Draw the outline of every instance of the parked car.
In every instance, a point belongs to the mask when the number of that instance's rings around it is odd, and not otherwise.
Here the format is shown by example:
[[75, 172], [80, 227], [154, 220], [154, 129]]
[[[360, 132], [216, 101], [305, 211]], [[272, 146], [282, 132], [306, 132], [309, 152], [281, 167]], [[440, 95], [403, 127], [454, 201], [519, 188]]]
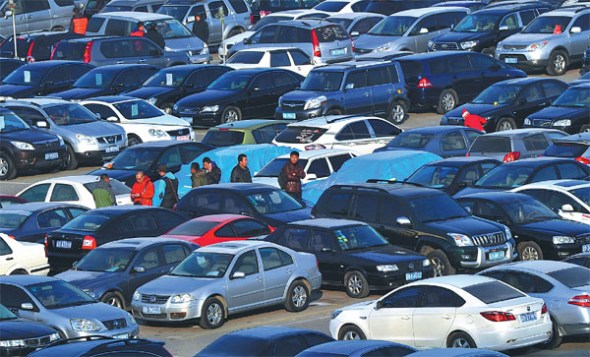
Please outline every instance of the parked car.
[[[100, 177], [91, 175], [79, 175], [75, 176], [67, 176], [56, 178], [52, 178], [35, 182], [17, 194], [17, 196], [31, 202], [61, 202], [80, 205], [89, 209], [96, 208], [92, 192], [97, 186]], [[115, 179], [111, 179], [110, 184], [116, 196], [117, 205], [131, 205], [130, 195], [131, 189]]]
[[337, 149], [350, 150], [356, 155], [371, 154], [375, 149], [384, 145], [402, 132], [400, 128], [383, 119], [371, 116], [357, 115], [346, 116], [342, 115], [330, 115], [296, 122], [288, 125], [286, 129], [277, 135], [273, 141], [275, 145], [291, 147], [301, 150], [330, 149]]
[[278, 1], [262, 0], [257, 1], [253, 1], [253, 5], [252, 10], [250, 17], [251, 24], [255, 24], [259, 20], [269, 14], [274, 13], [278, 13], [291, 10], [302, 9], [311, 9], [321, 2], [320, 0], [298, 0], [292, 1], [282, 0]]
[[66, 151], [66, 147], [62, 138], [56, 135], [31, 127], [11, 111], [0, 106], [0, 114], [3, 118], [3, 125], [0, 129], [0, 180], [7, 180], [14, 179], [19, 173], [34, 170], [44, 170], [51, 171], [62, 166], [65, 159]]
[[224, 63], [229, 67], [235, 69], [260, 68], [280, 68], [289, 70], [306, 77], [314, 67], [313, 59], [310, 56], [300, 49], [292, 47], [287, 47], [283, 48], [279, 47], [259, 47], [261, 48], [245, 49], [241, 50], [236, 53]]
[[339, 341], [329, 342], [314, 346], [307, 349], [296, 355], [298, 357], [317, 357], [329, 355], [335, 357], [356, 357], [376, 355], [381, 356], [406, 356], [418, 351], [412, 347], [401, 344], [391, 342], [376, 340], [349, 340], [347, 341]]
[[240, 240], [264, 236], [274, 231], [273, 227], [256, 219], [250, 217], [237, 214], [215, 214], [198, 217], [183, 223], [173, 228], [160, 237], [179, 239], [193, 243], [201, 247], [217, 243]]
[[584, 6], [560, 8], [543, 14], [534, 20], [519, 33], [513, 35], [498, 43], [496, 53], [496, 58], [505, 63], [528, 71], [542, 69], [548, 74], [553, 76], [565, 74], [569, 66], [581, 60], [588, 42], [588, 36], [590, 32], [590, 9]]
[[407, 356], [414, 357], [427, 357], [431, 354], [436, 354], [437, 356], [454, 357], [507, 357], [509, 356], [501, 352], [493, 351], [488, 349], [474, 348], [452, 348], [437, 348], [422, 350], [411, 354]]
[[85, 5], [84, 8], [84, 16], [88, 18], [90, 18], [94, 15], [100, 12], [106, 5], [110, 0], [88, 0]]
[[565, 262], [581, 266], [583, 267], [590, 268], [590, 253], [580, 253], [575, 255], [574, 255], [564, 259], [564, 263]]
[[125, 91], [135, 89], [141, 86], [142, 83], [158, 71], [160, 67], [144, 64], [121, 64], [95, 68], [79, 78], [73, 85], [71, 89], [53, 94], [51, 95], [66, 100], [80, 100], [98, 96], [113, 95], [119, 94]]
[[586, 335], [590, 321], [587, 313], [587, 298], [590, 292], [588, 285], [590, 285], [590, 269], [563, 262], [543, 261], [536, 261], [532, 262], [518, 262], [488, 269], [479, 274], [500, 280], [531, 296], [543, 299], [547, 301], [561, 302], [552, 307], [549, 312], [553, 327], [551, 339], [547, 343], [547, 348], [555, 348], [559, 346], [564, 336]]
[[19, 204], [26, 203], [26, 200], [20, 198], [16, 196], [10, 195], [0, 195], [0, 208], [5, 208], [9, 207], [13, 205], [17, 205]]
[[92, 210], [81, 215], [69, 222], [60, 229], [47, 234], [46, 239], [47, 256], [53, 272], [57, 273], [71, 268], [73, 263], [79, 260], [92, 250], [106, 243], [128, 238], [143, 237], [156, 237], [185, 221], [185, 218], [164, 208], [147, 206], [119, 206], [117, 207], [109, 207]]
[[178, 263], [186, 258], [194, 250], [199, 247], [194, 244], [175, 239], [157, 238], [129, 238], [104, 244], [91, 251], [80, 260], [70, 269], [55, 276], [72, 284], [98, 300], [107, 304], [126, 310], [130, 305], [133, 293], [138, 287], [167, 273]]
[[[427, 44], [430, 51], [464, 50], [469, 51], [476, 51], [494, 57], [498, 42], [520, 31], [532, 20], [553, 7], [543, 2], [531, 1], [529, 2], [505, 4], [501, 2], [466, 16], [448, 32], [435, 37]], [[442, 2], [440, 7], [448, 2]]]
[[518, 78], [495, 83], [486, 89], [470, 102], [448, 112], [441, 118], [441, 125], [464, 125], [464, 119], [462, 115], [464, 109], [473, 114], [478, 115], [488, 120], [484, 125], [486, 132], [513, 130], [524, 126], [525, 118], [531, 114], [550, 106], [553, 101], [568, 89], [568, 85], [564, 82], [558, 80], [542, 78]]
[[100, 11], [100, 13], [118, 12], [125, 11], [129, 11], [149, 13], [154, 13], [168, 0], [110, 0]]
[[287, 125], [292, 121], [280, 120], [256, 119], [250, 119], [237, 122], [222, 124], [209, 128], [201, 141], [202, 144], [210, 145], [214, 147], [223, 147], [244, 144], [256, 144], [271, 143], [275, 136], [285, 129]]
[[355, 53], [360, 54], [365, 54], [374, 51], [378, 52], [396, 50], [402, 51], [423, 52], [428, 52], [428, 43], [433, 37], [447, 32], [464, 18], [469, 12], [468, 8], [460, 7], [429, 7], [425, 8], [415, 9], [397, 12], [382, 20], [372, 28], [365, 34], [358, 37], [355, 41]]
[[487, 6], [487, 3], [483, 1], [471, 0], [455, 0], [451, 1], [447, 1], [438, 3], [431, 6], [432, 7], [464, 7], [468, 9], [472, 13], [478, 10], [482, 9]]
[[110, 354], [114, 355], [121, 354], [141, 354], [165, 357], [172, 357], [172, 355], [164, 346], [164, 342], [141, 339], [114, 339], [109, 337], [99, 336], [89, 336], [80, 338], [63, 340], [53, 343], [46, 347], [38, 350], [31, 354], [32, 357], [49, 357], [57, 355], [67, 355], [73, 357], [97, 357]]
[[280, 97], [275, 113], [275, 118], [303, 120], [326, 115], [351, 114], [371, 114], [383, 116], [395, 124], [401, 124], [408, 118], [407, 111], [410, 105], [401, 69], [397, 62], [346, 62], [318, 68], [312, 70], [302, 84], [300, 89], [289, 92]]
[[[45, 31], [63, 31], [69, 27], [69, 23], [72, 16], [74, 5], [73, 1], [47, 0], [25, 1], [14, 1], [14, 9], [11, 9], [9, 0], [1, 0], [0, 5], [0, 35], [9, 36], [15, 32], [19, 34], [23, 33]], [[12, 11], [14, 11], [14, 24], [12, 17]]]
[[509, 262], [516, 258], [515, 242], [509, 229], [505, 225], [472, 216], [448, 195], [438, 190], [401, 184], [372, 184], [352, 184], [332, 186], [323, 193], [312, 211], [313, 217], [323, 217], [353, 219], [368, 223], [380, 233], [392, 244], [419, 252], [427, 256], [432, 262], [435, 276], [450, 275], [458, 271], [471, 270]]
[[25, 203], [4, 207], [0, 212], [0, 232], [7, 234], [10, 238], [24, 242], [33, 242], [42, 243], [46, 233], [61, 227], [72, 219], [88, 210], [86, 207], [64, 203], [55, 203]]
[[26, 64], [26, 62], [17, 59], [11, 58], [0, 58], [0, 81], [2, 81], [15, 70], [20, 67]]
[[[49, 271], [49, 266], [45, 252], [44, 246], [41, 244], [25, 242], [19, 242], [12, 237], [5, 233], [0, 233], [0, 257], [3, 261], [0, 265], [0, 275], [27, 275], [31, 274], [40, 275], [46, 275]], [[4, 214], [2, 218], [7, 218]], [[0, 347], [8, 347], [6, 346], [0, 346]]]
[[554, 157], [571, 158], [584, 164], [590, 165], [590, 133], [584, 133], [576, 134], [553, 140], [553, 142], [546, 150], [543, 154], [545, 156]]
[[94, 68], [94, 66], [71, 61], [43, 61], [45, 62], [30, 63], [22, 66], [16, 69], [2, 81], [0, 88], [0, 92], [4, 96], [8, 96], [14, 98], [24, 98], [45, 95], [69, 89], [79, 77], [85, 74]]
[[399, 288], [377, 300], [349, 306], [335, 311], [330, 322], [330, 335], [341, 340], [359, 339], [382, 339], [420, 348], [447, 347], [472, 348], [476, 347], [498, 350], [505, 350], [529, 346], [545, 342], [551, 337], [551, 322], [546, 304], [542, 299], [530, 296], [502, 282], [482, 276], [464, 275], [441, 277], [417, 281]]
[[261, 118], [272, 118], [278, 98], [285, 93], [294, 89], [303, 81], [303, 77], [290, 71], [282, 69], [247, 69], [225, 73], [207, 87], [205, 91], [187, 96], [179, 100], [173, 107], [173, 114], [182, 118], [194, 125], [212, 125], [230, 123], [244, 119]]
[[460, 104], [471, 101], [475, 96], [494, 83], [512, 78], [522, 78], [527, 76], [523, 71], [508, 66], [484, 54], [459, 51], [445, 51], [404, 56], [396, 60], [401, 64], [409, 97], [413, 109], [428, 109], [435, 106], [438, 113], [443, 114], [453, 109]]
[[[212, 329], [221, 327], [229, 314], [251, 310], [265, 306], [280, 305], [284, 304], [286, 310], [292, 312], [301, 312], [309, 306], [312, 292], [320, 288], [322, 277], [318, 269], [316, 259], [312, 254], [297, 252], [268, 242], [254, 241], [217, 243], [216, 244], [198, 249], [181, 262], [169, 273], [142, 286], [134, 293], [131, 308], [134, 316], [149, 321], [182, 321], [198, 319], [202, 329]], [[245, 290], [251, 293], [245, 294], [239, 292]]]
[[325, 0], [314, 6], [312, 10], [322, 11], [332, 13], [339, 13], [337, 14], [364, 12], [369, 2], [368, 0], [353, 0], [349, 1], [335, 0]]
[[232, 70], [228, 67], [219, 65], [202, 65], [198, 66], [190, 65], [181, 65], [163, 69], [158, 72], [146, 80], [141, 87], [136, 89], [125, 92], [125, 95], [145, 99], [151, 104], [163, 110], [168, 114], [171, 114], [174, 103], [183, 97], [195, 93], [202, 92], [210, 84], [223, 74]]
[[424, 165], [407, 178], [404, 182], [414, 184], [420, 186], [442, 190], [448, 194], [453, 195], [464, 188], [473, 185], [476, 181], [490, 170], [500, 165], [500, 161], [493, 159], [474, 157], [458, 157], [454, 158], [449, 158]]
[[17, 46], [15, 57], [14, 36], [10, 36], [0, 44], [0, 57], [17, 58], [24, 61], [30, 62], [45, 61], [50, 59], [53, 50], [58, 42], [64, 39], [77, 38], [82, 36], [73, 32], [65, 31], [51, 31], [47, 32], [40, 32], [24, 34], [18, 34], [16, 38]]
[[483, 134], [480, 131], [462, 126], [433, 126], [431, 127], [414, 128], [403, 131], [383, 147], [375, 149], [375, 152], [401, 150], [414, 150], [427, 151], [438, 155], [444, 158], [459, 156], [464, 156], [475, 139]]
[[[355, 41], [359, 36], [368, 32], [380, 21], [384, 19], [385, 15], [363, 12], [338, 12], [326, 18], [326, 21], [328, 21], [342, 25]], [[345, 7], [348, 3], [344, 1], [324, 1], [316, 6], [332, 7], [334, 8], [344, 3]], [[369, 1], [364, 0], [360, 0], [366, 3]]]
[[25, 320], [19, 317], [4, 306], [0, 304], [0, 327], [3, 332], [0, 341], [0, 354], [4, 356], [23, 356], [35, 351], [36, 349], [44, 347], [61, 338], [55, 330], [44, 324]]
[[118, 125], [111, 123], [99, 121], [94, 114], [80, 104], [53, 98], [34, 98], [14, 101], [6, 101], [2, 105], [11, 110], [30, 125], [59, 136], [64, 140], [66, 147], [66, 156], [64, 162], [65, 169], [70, 170], [76, 169], [80, 164], [101, 163], [113, 157], [127, 146], [127, 139], [124, 129]]
[[403, 0], [370, 0], [366, 7], [363, 11], [374, 13], [378, 13], [387, 16], [406, 10], [425, 8], [429, 7], [439, 2], [439, 0], [413, 0], [412, 2], [408, 2]]
[[[587, 83], [588, 80], [590, 80], [590, 73], [585, 73], [587, 74], [582, 74], [579, 78], [573, 81], [569, 82], [571, 86], [575, 86], [581, 84]], [[590, 54], [590, 50], [589, 51], [589, 56]], [[590, 48], [590, 46], [588, 47]]]
[[81, 290], [60, 279], [30, 275], [18, 275], [20, 276], [0, 277], [0, 288], [3, 293], [0, 297], [0, 303], [6, 307], [18, 311], [19, 316], [25, 319], [44, 323], [57, 330], [61, 338], [68, 338], [97, 335], [125, 338], [136, 337], [139, 332], [139, 327], [131, 315], [123, 310], [99, 302]]
[[590, 125], [588, 121], [590, 114], [590, 85], [587, 81], [585, 84], [577, 85], [569, 88], [565, 91], [549, 106], [534, 113], [527, 116], [524, 120], [524, 127], [535, 127], [559, 129], [571, 134], [590, 132]]
[[[226, 334], [220, 337], [200, 351], [196, 356], [201, 357], [209, 357], [227, 355], [238, 355], [244, 353], [254, 356], [294, 356], [299, 352], [313, 346], [334, 341], [331, 337], [318, 331], [312, 330], [273, 326], [262, 326], [234, 331]], [[240, 345], [235, 343], [236, 340], [240, 341]]]

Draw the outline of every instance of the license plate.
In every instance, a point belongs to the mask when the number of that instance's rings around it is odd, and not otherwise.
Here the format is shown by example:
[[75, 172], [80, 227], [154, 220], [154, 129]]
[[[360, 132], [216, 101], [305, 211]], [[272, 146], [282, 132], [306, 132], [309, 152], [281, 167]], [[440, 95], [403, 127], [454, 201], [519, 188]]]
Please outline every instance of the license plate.
[[583, 253], [590, 252], [590, 244], [586, 244], [582, 246], [582, 251]]
[[55, 160], [59, 158], [59, 156], [57, 152], [53, 152], [49, 153], [46, 153], [45, 156], [45, 160]]
[[406, 281], [410, 281], [417, 280], [422, 278], [422, 272], [412, 272], [410, 273], [406, 273]]
[[505, 253], [503, 251], [500, 251], [496, 252], [490, 252], [489, 255], [489, 260], [492, 261], [500, 260], [504, 258], [505, 257]]
[[117, 146], [110, 146], [106, 148], [105, 151], [107, 153], [119, 152], [119, 147]]
[[182, 136], [177, 136], [176, 139], [178, 141], [188, 141], [190, 139], [189, 135], [184, 135]]
[[125, 333], [126, 334], [121, 334], [113, 335], [113, 338], [118, 339], [127, 339], [129, 338], [129, 334]]
[[346, 48], [342, 48], [338, 49], [334, 49], [330, 51], [330, 54], [333, 56], [342, 55], [346, 54]]
[[181, 119], [191, 124], [193, 123], [193, 118], [191, 117], [181, 117]]
[[55, 246], [58, 248], [66, 249], [70, 249], [72, 245], [72, 243], [71, 241], [67, 241], [59, 240], [60, 241], [56, 241]]
[[296, 114], [294, 113], [283, 113], [283, 119], [296, 119]]
[[529, 312], [520, 315], [520, 321], [524, 323], [532, 321], [534, 321], [538, 318], [537, 317], [535, 312]]
[[161, 314], [161, 310], [160, 307], [155, 307], [145, 306], [142, 308], [142, 312], [145, 314]]
[[518, 59], [516, 58], [506, 58], [504, 59], [505, 63], [508, 63], [513, 64], [518, 63]]

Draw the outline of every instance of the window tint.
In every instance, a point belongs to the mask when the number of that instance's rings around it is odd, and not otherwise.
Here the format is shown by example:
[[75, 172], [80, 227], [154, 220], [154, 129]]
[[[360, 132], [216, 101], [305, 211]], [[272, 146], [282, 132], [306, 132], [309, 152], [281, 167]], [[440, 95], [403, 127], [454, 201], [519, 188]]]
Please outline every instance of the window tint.
[[[135, 71], [126, 71], [126, 72], [120, 75], [115, 81], [115, 86], [121, 84], [125, 87], [135, 86], [137, 82], [138, 83], [142, 83], [143, 81], [142, 79], [138, 78], [138, 73]], [[142, 70], [142, 72], [148, 72], [143, 70]], [[147, 76], [149, 77], [149, 73]]]
[[3, 294], [0, 294], [0, 304], [1, 304], [8, 308], [15, 309], [20, 309], [21, 304], [26, 303], [31, 303], [35, 306], [31, 298], [20, 288], [12, 285], [4, 284], [0, 284], [0, 290]]
[[139, 266], [147, 270], [153, 269], [163, 265], [160, 260], [157, 248], [155, 247], [149, 249], [142, 253], [142, 254], [138, 259], [135, 264], [135, 266]]
[[589, 175], [579, 166], [573, 163], [566, 163], [562, 164], [559, 164], [557, 167], [559, 171], [561, 179], [579, 179], [584, 178]]
[[495, 65], [496, 63], [493, 59], [488, 56], [484, 55], [472, 54], [469, 57], [470, 60], [472, 65], [475, 70], [489, 70], [491, 66]]
[[352, 193], [335, 193], [331, 195], [326, 201], [326, 205], [325, 209], [328, 216], [340, 216], [344, 217], [348, 215], [348, 212], [352, 195]]
[[125, 36], [129, 35], [129, 29], [128, 31], [129, 24], [127, 21], [114, 19], [110, 19], [107, 24], [105, 30], [105, 35], [108, 36]]
[[290, 53], [292, 57], [293, 61], [295, 65], [307, 65], [311, 63], [311, 59], [307, 55], [300, 51], [296, 50], [291, 50]]
[[92, 17], [88, 23], [87, 30], [87, 32], [93, 33], [94, 32], [98, 32], [102, 26], [105, 20], [105, 18], [96, 17]]
[[231, 224], [229, 224], [224, 226], [215, 232], [215, 236], [217, 237], [224, 238], [235, 238], [236, 236]]
[[539, 170], [533, 177], [531, 181], [530, 180], [531, 183], [558, 179], [556, 171], [554, 166], [549, 166]]
[[41, 214], [38, 216], [37, 221], [40, 228], [53, 228], [53, 227], [57, 228], [61, 227], [67, 223], [69, 219], [66, 213], [63, 209], [55, 209]]
[[469, 143], [469, 146], [474, 142], [476, 138], [482, 135], [482, 133], [477, 131], [471, 130], [467, 130], [463, 132], [465, 133], [465, 134]]
[[179, 147], [180, 149], [182, 163], [184, 164], [188, 163], [192, 161], [205, 150], [201, 147], [196, 145], [183, 145]]
[[221, 1], [215, 1], [208, 4], [208, 5], [210, 12], [213, 17], [218, 19], [221, 17], [220, 12], [221, 10], [223, 13], [224, 17], [229, 15], [229, 11], [226, 5]]
[[165, 262], [165, 264], [172, 264], [180, 262], [186, 258], [188, 252], [184, 245], [176, 244], [166, 244], [161, 247]]
[[76, 201], [78, 201], [79, 197], [74, 187], [68, 184], [56, 184], [53, 189], [50, 199], [51, 202]]
[[518, 29], [519, 25], [518, 18], [516, 13], [515, 13], [508, 15], [501, 21], [500, 25], [500, 29], [513, 30]]
[[521, 95], [520, 98], [524, 98], [527, 102], [535, 102], [540, 100], [544, 98], [543, 94], [542, 89], [539, 83], [538, 83], [531, 85], [526, 88]]
[[11, 109], [14, 113], [30, 125], [34, 125], [33, 124], [34, 121], [39, 120], [46, 121], [45, 117], [42, 113], [35, 109], [31, 108], [11, 106], [7, 106], [7, 108]]
[[[418, 83], [419, 78], [423, 72], [423, 67], [421, 63], [417, 61], [400, 61], [400, 63], [405, 80], [409, 85], [414, 85]], [[430, 62], [429, 65], [432, 69], [432, 62]], [[442, 70], [446, 72], [446, 67]]]
[[291, 65], [290, 60], [286, 52], [284, 51], [280, 51], [282, 52], [275, 52], [271, 53], [271, 57], [270, 64], [271, 67], [287, 67]]
[[300, 82], [299, 78], [295, 77], [294, 74], [289, 71], [285, 71], [287, 72], [275, 72], [273, 76], [275, 86], [278, 87], [289, 87], [293, 88], [299, 85], [301, 83]]
[[4, 240], [5, 239], [0, 239], [0, 256], [2, 256], [12, 254], [12, 250], [9, 246]]
[[314, 230], [312, 234], [310, 247], [312, 252], [333, 251], [337, 250], [337, 247], [334, 241], [333, 233], [328, 231]]
[[313, 161], [312, 161], [307, 171], [309, 173], [315, 174], [318, 178], [324, 178], [330, 176], [330, 171], [327, 163], [325, 159], [324, 158], [320, 158]]
[[317, 35], [320, 42], [331, 42], [339, 40], [345, 40], [349, 39], [348, 34], [341, 26], [333, 25], [329, 25], [331, 26], [327, 26], [315, 29]]
[[555, 82], [554, 82], [547, 81], [542, 83], [542, 84], [545, 94], [546, 97], [552, 97], [561, 95], [566, 88], [566, 86], [560, 84]]
[[232, 274], [236, 272], [243, 272], [246, 276], [259, 273], [258, 261], [255, 250], [250, 251], [245, 253], [240, 256], [237, 261], [233, 269]]
[[437, 26], [435, 17], [433, 15], [426, 17], [419, 21], [414, 27], [411, 31], [409, 35], [412, 36], [419, 35], [422, 28], [424, 28], [428, 30], [428, 32], [432, 32], [435, 31]]
[[582, 15], [576, 20], [572, 26], [573, 27], [580, 27], [581, 29], [581, 31], [586, 31], [590, 29], [590, 14], [585, 14], [583, 15]]
[[410, 308], [417, 307], [421, 294], [422, 296], [423, 287], [418, 286], [414, 287], [403, 288], [393, 293], [381, 300], [383, 308]]
[[524, 138], [523, 141], [524, 145], [527, 150], [535, 151], [544, 150], [549, 146], [549, 142], [543, 134], [535, 134], [537, 135], [532, 135]]
[[487, 304], [491, 304], [502, 301], [524, 297], [523, 294], [511, 287], [503, 283], [496, 281], [490, 281], [465, 287], [463, 290]]
[[372, 68], [367, 71], [368, 83], [369, 86], [372, 86], [384, 84], [391, 83], [391, 81], [389, 77], [389, 72], [387, 68], [388, 67], [383, 66], [375, 68]]
[[297, 251], [303, 250], [307, 249], [307, 243], [308, 229], [291, 227], [286, 229], [285, 230], [281, 238], [281, 242], [280, 244]]
[[330, 157], [327, 159], [329, 160], [331, 165], [334, 172], [338, 171], [340, 168], [344, 163], [345, 162], [351, 158], [350, 154], [344, 154], [342, 155], [338, 155]]
[[363, 193], [356, 196], [355, 205], [355, 211], [354, 218], [364, 222], [373, 222], [377, 221], [378, 200], [377, 196], [369, 195]]
[[369, 31], [374, 25], [382, 19], [378, 17], [372, 17], [370, 18], [364, 19], [359, 21], [355, 24], [351, 30], [351, 33], [356, 31], [360, 34], [363, 34]]
[[45, 199], [50, 186], [48, 182], [47, 184], [40, 184], [28, 189], [19, 196], [21, 198], [29, 202], [43, 202]]
[[132, 236], [136, 236], [138, 232], [157, 232], [157, 226], [151, 214], [135, 214], [124, 219], [119, 227], [122, 233], [129, 234]]
[[590, 285], [590, 275], [587, 268], [580, 267], [578, 266], [555, 271], [551, 272], [547, 274], [565, 285], [570, 288], [576, 288], [581, 287], [586, 285]]
[[519, 12], [523, 25], [525, 26], [532, 21], [535, 17], [535, 15], [534, 10], [525, 10], [527, 11], [523, 11]]
[[261, 248], [259, 251], [261, 257], [264, 270], [266, 271], [288, 265], [293, 264], [293, 260], [288, 254], [281, 250], [276, 248]]
[[381, 206], [380, 213], [381, 217], [379, 221], [386, 225], [393, 226], [397, 226], [396, 219], [402, 216], [408, 217], [408, 213], [402, 205], [397, 201], [388, 197], [381, 200]]
[[267, 234], [269, 233], [269, 228], [265, 225], [259, 222], [249, 219], [243, 219], [245, 220], [240, 220], [233, 223], [234, 228], [236, 231], [238, 237], [252, 237]]
[[70, 208], [66, 209], [68, 210], [72, 218], [74, 218], [86, 212], [86, 210], [85, 209], [75, 208]]
[[445, 151], [462, 150], [466, 149], [466, 145], [462, 135], [460, 131], [456, 131], [447, 134], [443, 137], [441, 142], [442, 148]]
[[248, 12], [248, 8], [246, 4], [243, 0], [229, 0], [229, 2], [231, 6], [235, 11], [236, 13], [240, 14]]
[[420, 307], [425, 308], [450, 307], [459, 307], [464, 306], [465, 302], [462, 298], [452, 291], [448, 289], [440, 287], [434, 286], [427, 286], [422, 303]]
[[257, 77], [254, 80], [251, 85], [251, 88], [259, 88], [259, 90], [265, 90], [270, 89], [274, 87], [273, 74], [269, 73], [265, 74], [263, 74]]
[[358, 71], [354, 71], [349, 74], [346, 80], [346, 83], [345, 88], [348, 90], [361, 88], [366, 87], [367, 81], [366, 71], [365, 70], [362, 70]]
[[[29, 0], [23, 1], [21, 0], [23, 8], [23, 12], [25, 13], [29, 13], [39, 11], [49, 10], [50, 6], [48, 0]], [[16, 0], [15, 3], [19, 3]]]
[[346, 140], [350, 140], [367, 139], [372, 137], [366, 125], [364, 119], [347, 125], [335, 136], [336, 140], [342, 141]]
[[182, 162], [180, 152], [178, 146], [175, 146], [171, 148], [166, 150], [162, 155], [159, 160], [159, 163], [166, 164], [169, 168], [174, 167], [176, 167], [182, 165]]

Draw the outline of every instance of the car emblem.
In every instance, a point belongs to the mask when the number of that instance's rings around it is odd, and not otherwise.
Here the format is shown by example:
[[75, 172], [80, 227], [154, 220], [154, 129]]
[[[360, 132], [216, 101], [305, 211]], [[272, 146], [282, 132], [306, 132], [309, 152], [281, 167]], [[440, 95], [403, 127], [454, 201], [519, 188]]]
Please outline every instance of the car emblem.
[[408, 267], [410, 268], [408, 269], [414, 269], [414, 264], [413, 263], [409, 263]]
[[156, 301], [156, 296], [150, 296], [149, 300], [151, 303], [155, 303]]
[[113, 136], [109, 136], [111, 137], [107, 137], [107, 141], [110, 143], [113, 143], [115, 141], [115, 137]]
[[530, 309], [530, 306], [527, 306], [527, 311], [530, 311], [531, 307]]
[[447, 44], [443, 44], [440, 46], [444, 49], [448, 48], [448, 45]]
[[287, 106], [288, 107], [294, 107], [297, 105], [295, 104], [284, 103], [283, 105]]
[[113, 325], [115, 328], [119, 327], [119, 322], [115, 320], [113, 323]]

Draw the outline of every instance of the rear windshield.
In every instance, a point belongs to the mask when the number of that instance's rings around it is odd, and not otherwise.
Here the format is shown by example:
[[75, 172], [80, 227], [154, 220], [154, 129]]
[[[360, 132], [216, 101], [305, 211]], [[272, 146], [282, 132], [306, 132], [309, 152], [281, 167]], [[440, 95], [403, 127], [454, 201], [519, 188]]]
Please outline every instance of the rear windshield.
[[491, 304], [502, 301], [503, 301], [524, 297], [526, 296], [512, 287], [498, 281], [491, 281], [483, 283], [472, 285], [462, 289], [487, 304]]
[[551, 145], [550, 145], [544, 153], [545, 156], [557, 157], [572, 158], [581, 156], [589, 147], [588, 145], [577, 143], [555, 142]]
[[32, 213], [28, 212], [17, 213], [15, 212], [3, 212], [5, 213], [0, 212], [0, 228], [5, 228], [10, 229], [19, 228]]
[[417, 149], [425, 147], [432, 138], [434, 136], [431, 134], [426, 134], [406, 132], [402, 132], [387, 145], [387, 147], [396, 147], [413, 149]]
[[[129, 195], [131, 191], [131, 188], [130, 188], [124, 184], [117, 180], [113, 179], [112, 178], [109, 182], [112, 188], [115, 195]], [[97, 181], [84, 184], [85, 187], [91, 192], [98, 187], [98, 185], [99, 181], [97, 179]]]
[[423, 67], [421, 63], [413, 61], [399, 61], [400, 65], [401, 65], [403, 74], [406, 82], [410, 85], [414, 85], [418, 83], [419, 79], [422, 75], [423, 71]]
[[352, 19], [340, 18], [328, 18], [325, 20], [333, 23], [338, 24], [345, 28], [349, 28], [348, 27], [352, 22], [353, 21]]
[[291, 127], [288, 127], [283, 131], [277, 135], [275, 139], [277, 142], [288, 143], [292, 143], [305, 144], [312, 143], [319, 139], [327, 130], [327, 129], [308, 127], [295, 126]]
[[206, 233], [219, 224], [220, 222], [195, 220], [191, 220], [180, 225], [168, 232], [167, 234], [171, 235], [194, 236], [201, 236]]
[[265, 52], [251, 51], [240, 51], [227, 60], [227, 63], [246, 64], [259, 64]]
[[511, 145], [510, 138], [506, 137], [501, 137], [487, 136], [489, 137], [479, 136], [472, 145], [469, 151], [472, 153], [506, 153], [511, 152]]
[[322, 3], [321, 3], [314, 7], [315, 10], [330, 12], [338, 12], [348, 4], [348, 2], [342, 1], [326, 1]]
[[101, 215], [95, 214], [84, 214], [75, 218], [71, 221], [67, 223], [63, 226], [63, 229], [70, 230], [79, 230], [93, 232], [98, 231], [109, 219], [109, 217]]
[[87, 42], [81, 42], [77, 41], [75, 42], [63, 42], [59, 43], [53, 55], [52, 59], [57, 60], [82, 60], [85, 50]]
[[335, 25], [331, 26], [327, 26], [315, 29], [317, 35], [320, 42], [331, 42], [339, 40], [345, 40], [349, 38], [347, 32], [343, 28]]
[[562, 283], [570, 288], [576, 288], [590, 285], [590, 275], [587, 268], [581, 267], [573, 267], [548, 273], [548, 275]]
[[227, 131], [215, 130], [213, 131], [208, 131], [202, 141], [203, 145], [204, 144], [210, 145], [218, 147], [222, 147], [234, 145], [238, 145], [243, 143], [244, 136], [244, 132], [234, 131]]

